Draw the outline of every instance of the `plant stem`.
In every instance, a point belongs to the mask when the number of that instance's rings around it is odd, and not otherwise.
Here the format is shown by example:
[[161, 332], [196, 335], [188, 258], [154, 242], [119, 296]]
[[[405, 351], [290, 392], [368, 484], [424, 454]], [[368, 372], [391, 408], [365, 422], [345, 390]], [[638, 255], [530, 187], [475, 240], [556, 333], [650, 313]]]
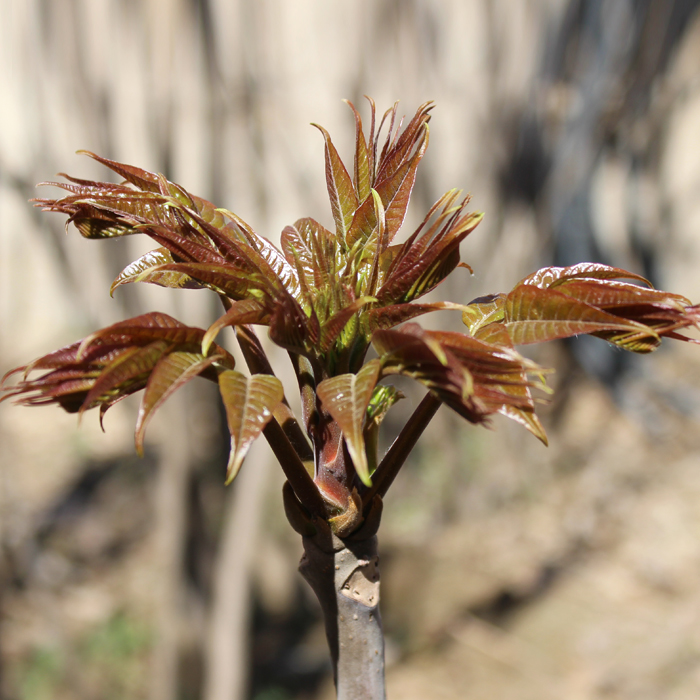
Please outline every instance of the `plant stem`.
[[384, 496], [426, 427], [434, 416], [441, 404], [440, 400], [428, 393], [421, 402], [394, 441], [374, 473], [372, 479], [373, 483], [369, 490], [363, 494], [363, 504], [365, 505], [371, 502], [376, 495]]
[[316, 536], [303, 538], [304, 552], [299, 569], [313, 589], [321, 605], [332, 659], [338, 700], [385, 700], [385, 686], [384, 638], [379, 610], [379, 574], [376, 536], [358, 540], [340, 540], [327, 528], [320, 528]]
[[274, 417], [265, 427], [263, 432], [285, 475], [300, 502], [313, 514], [323, 518], [327, 517], [325, 504], [317, 487], [297, 453], [292, 446], [286, 434]]

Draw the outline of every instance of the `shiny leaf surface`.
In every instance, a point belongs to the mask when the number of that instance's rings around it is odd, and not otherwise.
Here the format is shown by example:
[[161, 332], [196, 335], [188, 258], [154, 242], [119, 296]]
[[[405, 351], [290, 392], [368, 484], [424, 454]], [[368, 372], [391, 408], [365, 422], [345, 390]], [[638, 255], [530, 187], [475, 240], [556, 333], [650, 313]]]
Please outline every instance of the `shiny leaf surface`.
[[324, 407], [331, 415], [342, 431], [345, 438], [349, 453], [358, 475], [364, 484], [371, 485], [363, 432], [366, 412], [381, 371], [381, 363], [377, 360], [371, 360], [356, 374], [343, 374], [325, 380], [318, 385], [316, 391]]
[[230, 483], [236, 476], [251, 444], [260, 434], [272, 417], [272, 413], [285, 397], [281, 382], [274, 376], [257, 374], [248, 378], [235, 370], [226, 370], [219, 375], [219, 388], [224, 403], [231, 440], [231, 450], [226, 475], [226, 484]]
[[189, 381], [203, 372], [223, 356], [214, 355], [207, 357], [199, 353], [192, 353], [175, 351], [160, 358], [150, 374], [141, 403], [137, 419], [135, 433], [135, 443], [138, 454], [143, 456], [143, 443], [146, 427], [150, 419], [158, 408], [176, 391]]

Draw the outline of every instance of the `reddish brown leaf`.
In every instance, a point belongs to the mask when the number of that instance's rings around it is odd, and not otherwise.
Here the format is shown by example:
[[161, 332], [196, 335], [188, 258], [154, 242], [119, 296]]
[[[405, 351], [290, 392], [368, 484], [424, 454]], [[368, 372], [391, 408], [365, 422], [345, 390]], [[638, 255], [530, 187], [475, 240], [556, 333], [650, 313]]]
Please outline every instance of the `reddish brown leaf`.
[[226, 475], [226, 484], [230, 483], [236, 476], [251, 444], [260, 434], [272, 417], [273, 410], [283, 401], [284, 393], [281, 382], [272, 375], [256, 374], [248, 378], [235, 370], [226, 370], [219, 375], [219, 388], [225, 407], [231, 439], [231, 450]]
[[189, 381], [203, 372], [223, 356], [215, 355], [207, 357], [199, 353], [176, 352], [160, 357], [149, 377], [141, 403], [137, 419], [135, 433], [135, 443], [138, 454], [143, 456], [143, 442], [147, 425], [156, 410], [177, 390]]
[[246, 299], [232, 303], [230, 309], [213, 324], [209, 327], [202, 340], [202, 353], [206, 355], [214, 339], [222, 329], [228, 326], [234, 326], [250, 324], [265, 324], [269, 319], [270, 314], [267, 307], [258, 301], [251, 299]]
[[348, 101], [345, 101], [353, 111], [356, 125], [356, 131], [354, 165], [354, 183], [357, 196], [358, 202], [362, 202], [369, 196], [371, 184], [370, 167], [369, 150], [364, 136], [361, 117], [352, 103]]
[[117, 277], [112, 284], [110, 290], [110, 296], [118, 286], [134, 282], [148, 282], [162, 287], [186, 289], [201, 289], [203, 285], [184, 273], [160, 268], [160, 266], [175, 263], [171, 253], [167, 248], [159, 248], [143, 255], [125, 268]]
[[580, 278], [589, 278], [602, 280], [625, 279], [634, 280], [650, 286], [650, 282], [643, 277], [625, 270], [598, 263], [579, 263], [579, 264], [567, 267], [549, 267], [543, 268], [520, 281], [516, 286], [523, 285], [533, 285], [543, 289], [561, 284], [569, 280]]
[[426, 313], [444, 310], [464, 310], [465, 306], [449, 302], [436, 302], [432, 303], [406, 303], [374, 308], [370, 309], [367, 315], [366, 324], [369, 334], [376, 330], [389, 329], [399, 324]]
[[118, 395], [132, 393], [144, 387], [149, 375], [158, 361], [169, 349], [170, 345], [165, 340], [157, 340], [147, 345], [130, 348], [106, 367], [86, 396], [80, 410], [82, 412]]
[[306, 354], [320, 340], [320, 325], [314, 310], [310, 310], [311, 315], [307, 316], [297, 302], [291, 296], [279, 301], [276, 305], [269, 322], [269, 333], [271, 340], [280, 346], [296, 354]]
[[332, 377], [321, 382], [317, 387], [316, 392], [324, 407], [331, 415], [342, 431], [345, 438], [349, 453], [358, 475], [365, 485], [370, 487], [371, 483], [363, 433], [363, 429], [366, 412], [381, 371], [381, 364], [379, 360], [373, 360], [365, 364], [358, 374], [345, 374]]
[[536, 343], [583, 334], [614, 331], [658, 340], [657, 334], [642, 324], [618, 317], [589, 305], [552, 288], [545, 289], [532, 285], [519, 285], [508, 294], [504, 307], [505, 323], [511, 338], [516, 345]]
[[351, 224], [354, 213], [358, 206], [358, 201], [351, 178], [341, 160], [333, 144], [327, 131], [321, 126], [314, 124], [324, 136], [325, 144], [326, 176], [327, 187], [338, 237], [340, 241], [345, 241], [345, 236]]

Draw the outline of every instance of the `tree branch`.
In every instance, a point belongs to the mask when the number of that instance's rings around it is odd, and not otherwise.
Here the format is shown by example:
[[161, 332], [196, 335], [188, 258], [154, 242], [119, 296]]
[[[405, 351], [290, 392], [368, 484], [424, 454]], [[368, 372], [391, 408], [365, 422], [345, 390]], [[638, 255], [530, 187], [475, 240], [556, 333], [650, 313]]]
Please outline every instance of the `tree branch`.
[[306, 469], [298, 454], [290, 442], [285, 432], [274, 417], [267, 425], [263, 432], [296, 496], [299, 500], [312, 514], [317, 515], [325, 520], [327, 516], [325, 504], [316, 485]]
[[374, 473], [372, 478], [373, 484], [363, 495], [363, 506], [367, 506], [377, 494], [383, 498], [403, 465], [407, 457], [416, 444], [422, 433], [442, 403], [432, 393], [428, 393], [421, 402], [390, 447]]

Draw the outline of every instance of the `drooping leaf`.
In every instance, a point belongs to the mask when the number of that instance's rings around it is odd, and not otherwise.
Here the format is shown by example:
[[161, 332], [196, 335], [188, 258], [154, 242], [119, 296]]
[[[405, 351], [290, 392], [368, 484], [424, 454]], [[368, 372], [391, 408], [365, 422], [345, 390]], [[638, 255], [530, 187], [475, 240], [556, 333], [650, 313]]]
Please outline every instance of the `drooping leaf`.
[[362, 482], [369, 486], [371, 483], [363, 433], [366, 412], [381, 371], [381, 364], [379, 360], [371, 360], [356, 374], [345, 374], [332, 377], [321, 382], [316, 388], [316, 392], [326, 410], [330, 413], [342, 431], [355, 469]]
[[603, 332], [616, 332], [647, 337], [653, 341], [658, 341], [658, 335], [652, 330], [642, 324], [610, 314], [567, 295], [555, 288], [543, 289], [533, 285], [519, 285], [507, 295], [504, 307], [504, 321], [512, 340], [516, 345], [542, 342], [576, 335]]
[[214, 339], [223, 328], [230, 326], [265, 323], [268, 319], [270, 314], [266, 306], [254, 299], [246, 299], [232, 303], [230, 309], [213, 324], [209, 328], [205, 334], [202, 341], [202, 353], [206, 355]]
[[637, 281], [651, 287], [650, 282], [643, 277], [625, 270], [598, 263], [580, 263], [569, 267], [549, 267], [543, 268], [521, 280], [516, 286], [523, 285], [533, 285], [543, 289], [559, 285], [569, 280], [580, 278], [587, 278], [603, 280], [625, 279]]
[[462, 416], [473, 422], [483, 422], [486, 412], [484, 408], [474, 397], [474, 383], [470, 372], [451, 352], [446, 351], [437, 344], [426, 339], [424, 330], [416, 324], [408, 323], [398, 329], [376, 331], [372, 338], [372, 343], [378, 353], [384, 374], [400, 374], [416, 379]]
[[[103, 345], [115, 345], [141, 347], [156, 341], [164, 341], [181, 349], [190, 349], [195, 352], [199, 351], [205, 331], [201, 329], [187, 326], [166, 314], [159, 312], [150, 312], [109, 326], [93, 333], [82, 340], [77, 352], [77, 361], [82, 360], [91, 346], [96, 343]], [[219, 350], [217, 346], [217, 355]]]
[[542, 372], [539, 367], [516, 352], [507, 336], [503, 345], [487, 343], [463, 334], [451, 332], [425, 331], [415, 324], [409, 323], [396, 330], [379, 331], [374, 334], [373, 342], [383, 364], [383, 372], [404, 374], [412, 377], [424, 384], [444, 402], [468, 420], [475, 423], [483, 423], [491, 413], [500, 412], [519, 421], [544, 442], [546, 437], [535, 415], [528, 374]]
[[[174, 351], [199, 352], [204, 330], [185, 326], [166, 314], [150, 313], [121, 322], [100, 330], [82, 340], [64, 347], [7, 374], [1, 387], [6, 394], [4, 398], [17, 397], [19, 402], [30, 405], [56, 403], [69, 412], [81, 411], [100, 405], [102, 416], [105, 410], [122, 398], [139, 390], [145, 386], [151, 371], [161, 356]], [[234, 358], [216, 344], [210, 354], [221, 368], [233, 368]], [[23, 371], [23, 379], [13, 387], [3, 385], [10, 376]], [[50, 370], [44, 374], [32, 379], [27, 378], [32, 371]], [[210, 379], [216, 379], [205, 371], [203, 375]]]
[[144, 346], [130, 348], [106, 367], [90, 390], [85, 398], [81, 407], [81, 412], [93, 407], [111, 397], [131, 393], [144, 387], [151, 372], [160, 358], [169, 350], [169, 344], [163, 340], [157, 340]]
[[[535, 406], [531, 393], [531, 385], [527, 374], [538, 374], [542, 376], [543, 370], [533, 363], [517, 353], [503, 323], [494, 322], [476, 331], [474, 339], [454, 333], [445, 334], [438, 332], [430, 333], [469, 367], [474, 379], [474, 393], [490, 411], [495, 410], [520, 423], [546, 445], [547, 441], [546, 433], [535, 412]], [[546, 387], [542, 382], [539, 387], [546, 391]], [[481, 331], [489, 329], [488, 337]]]
[[137, 419], [135, 431], [135, 443], [138, 454], [143, 456], [143, 443], [146, 427], [150, 419], [158, 408], [177, 390], [189, 381], [203, 372], [223, 356], [214, 355], [207, 357], [199, 353], [192, 353], [175, 351], [160, 358], [150, 374], [141, 403]]
[[114, 290], [121, 285], [140, 281], [152, 283], [162, 287], [186, 289], [201, 289], [203, 285], [182, 272], [164, 269], [159, 266], [171, 264], [175, 262], [170, 251], [166, 248], [159, 248], [143, 255], [124, 269], [114, 281], [110, 289], [110, 295], [113, 295]]
[[228, 425], [231, 437], [231, 450], [226, 475], [226, 484], [230, 483], [236, 476], [251, 444], [258, 437], [272, 417], [272, 413], [284, 398], [284, 391], [281, 382], [275, 377], [270, 375], [256, 374], [248, 378], [235, 370], [226, 370], [219, 375], [219, 387], [226, 411]]

